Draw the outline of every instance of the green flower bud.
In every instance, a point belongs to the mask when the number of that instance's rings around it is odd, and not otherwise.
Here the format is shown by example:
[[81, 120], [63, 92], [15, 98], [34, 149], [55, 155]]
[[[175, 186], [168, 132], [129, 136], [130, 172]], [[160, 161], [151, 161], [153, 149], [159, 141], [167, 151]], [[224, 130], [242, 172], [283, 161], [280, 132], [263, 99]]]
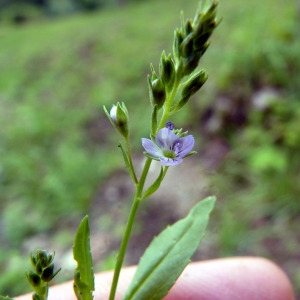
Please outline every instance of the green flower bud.
[[154, 79], [156, 80], [152, 81], [152, 88], [153, 98], [156, 105], [157, 103], [158, 108], [161, 108], [164, 103], [166, 96], [165, 87], [162, 80], [160, 79]]
[[183, 75], [189, 75], [197, 68], [199, 61], [201, 57], [201, 53], [200, 52], [196, 52], [194, 51], [191, 55], [185, 58], [183, 62]]
[[52, 264], [50, 265], [44, 269], [42, 273], [41, 278], [44, 282], [49, 282], [53, 279], [54, 269], [54, 264]]
[[31, 262], [34, 267], [35, 267], [37, 263], [37, 259], [35, 255], [34, 256], [33, 251], [30, 256]]
[[184, 85], [182, 91], [182, 96], [183, 98], [190, 97], [198, 91], [203, 85], [206, 81], [208, 77], [208, 76], [205, 70], [200, 70], [192, 76], [189, 79]]
[[200, 71], [193, 75], [184, 85], [181, 93], [181, 97], [179, 101], [177, 103], [175, 109], [174, 107], [174, 112], [179, 110], [180, 109], [187, 103], [191, 96], [197, 92], [203, 85], [207, 79], [208, 78], [207, 74], [205, 70], [200, 70]]
[[181, 30], [180, 29], [176, 29], [174, 33], [173, 51], [173, 55], [176, 61], [179, 61], [181, 56], [181, 50], [180, 46], [184, 38]]
[[35, 287], [39, 287], [41, 283], [41, 279], [40, 276], [32, 271], [30, 271], [26, 273], [27, 278], [29, 282], [31, 285], [31, 286]]
[[207, 9], [203, 12], [197, 14], [197, 16], [194, 21], [194, 35], [195, 33], [194, 47], [196, 50], [201, 49], [204, 47], [212, 33], [218, 24], [218, 22], [216, 16], [216, 11], [218, 3], [217, 1], [213, 1]]
[[193, 48], [194, 42], [194, 37], [193, 33], [191, 33], [185, 37], [180, 46], [181, 48], [181, 52], [183, 57], [188, 57], [192, 55], [193, 55], [194, 51], [194, 46]]
[[35, 269], [37, 273], [37, 274], [41, 275], [44, 267], [42, 266], [40, 261], [38, 261], [35, 267]]
[[54, 265], [52, 262], [52, 264], [48, 266], [48, 267], [44, 269], [42, 275], [41, 274], [41, 279], [45, 282], [50, 282], [61, 270], [61, 268], [60, 268], [56, 271], [54, 273]]
[[173, 85], [175, 80], [175, 67], [174, 62], [170, 53], [167, 57], [165, 53], [166, 52], [163, 52], [161, 58], [159, 67], [162, 80], [164, 84], [169, 91], [172, 90]]
[[184, 28], [185, 36], [187, 36], [191, 33], [193, 32], [193, 26], [191, 20], [187, 19], [189, 20], [186, 20], [185, 26]]
[[122, 101], [121, 105], [118, 101], [117, 105], [113, 105], [113, 106], [110, 111], [110, 113], [108, 113], [105, 107], [103, 107], [106, 114], [112, 124], [119, 132], [124, 138], [128, 138], [128, 125], [129, 117], [127, 109], [124, 103]]
[[36, 256], [37, 264], [38, 262], [41, 266], [43, 268], [48, 266], [48, 256], [46, 251], [44, 250], [38, 249], [36, 252]]
[[149, 96], [152, 106], [155, 107], [155, 104], [159, 110], [163, 105], [165, 101], [166, 95], [165, 87], [161, 79], [157, 78], [153, 80], [151, 80], [150, 76], [148, 76], [148, 80]]

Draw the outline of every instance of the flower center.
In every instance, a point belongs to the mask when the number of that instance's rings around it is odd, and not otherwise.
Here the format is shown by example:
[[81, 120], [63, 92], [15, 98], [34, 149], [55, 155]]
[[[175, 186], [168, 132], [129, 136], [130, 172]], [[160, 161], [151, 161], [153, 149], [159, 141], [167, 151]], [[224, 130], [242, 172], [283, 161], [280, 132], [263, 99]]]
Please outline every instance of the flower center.
[[171, 159], [176, 158], [176, 153], [172, 150], [164, 150], [163, 153], [164, 157], [171, 158]]

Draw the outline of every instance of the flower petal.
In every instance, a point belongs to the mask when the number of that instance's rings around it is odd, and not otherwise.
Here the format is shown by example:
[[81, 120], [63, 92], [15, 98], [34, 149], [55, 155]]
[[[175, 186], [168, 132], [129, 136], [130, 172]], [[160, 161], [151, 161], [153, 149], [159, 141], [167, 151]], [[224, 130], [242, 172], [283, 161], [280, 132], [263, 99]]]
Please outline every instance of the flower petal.
[[146, 151], [148, 153], [152, 156], [156, 158], [161, 158], [159, 157], [163, 156], [162, 150], [152, 141], [150, 139], [142, 138], [142, 145]]
[[173, 158], [175, 159], [164, 157], [165, 156], [161, 157], [160, 156], [160, 160], [162, 164], [162, 165], [167, 166], [173, 166], [178, 164], [182, 162], [182, 158]]
[[179, 139], [177, 135], [174, 132], [167, 128], [163, 128], [157, 133], [156, 140], [157, 144], [164, 150], [171, 150], [175, 142]]
[[181, 143], [182, 141], [182, 145], [181, 149], [178, 154], [178, 157], [182, 158], [186, 156], [186, 155], [190, 153], [194, 146], [194, 138], [191, 134], [180, 139]]

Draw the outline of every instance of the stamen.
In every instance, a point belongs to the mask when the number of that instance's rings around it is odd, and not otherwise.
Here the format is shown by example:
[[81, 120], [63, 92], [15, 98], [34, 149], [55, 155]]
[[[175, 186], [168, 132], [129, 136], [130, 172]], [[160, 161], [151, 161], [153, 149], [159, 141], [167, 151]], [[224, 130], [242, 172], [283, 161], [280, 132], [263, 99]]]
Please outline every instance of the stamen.
[[182, 142], [181, 141], [177, 141], [173, 146], [173, 149], [176, 154], [182, 149]]

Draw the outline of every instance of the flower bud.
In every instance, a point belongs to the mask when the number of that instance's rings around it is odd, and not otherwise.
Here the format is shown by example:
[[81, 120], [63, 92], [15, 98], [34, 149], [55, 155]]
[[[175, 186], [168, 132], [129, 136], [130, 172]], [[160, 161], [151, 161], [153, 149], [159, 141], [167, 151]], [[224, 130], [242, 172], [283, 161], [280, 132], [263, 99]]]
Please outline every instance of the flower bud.
[[184, 27], [185, 36], [186, 36], [193, 32], [193, 28], [192, 21], [188, 19], [188, 21], [187, 19]]
[[210, 6], [206, 8], [206, 10], [201, 13], [199, 13], [194, 21], [194, 32], [195, 36], [194, 43], [194, 49], [203, 53], [204, 53], [209, 44], [207, 42], [213, 31], [217, 26], [219, 22], [217, 20], [216, 15], [216, 11], [218, 3], [217, 1], [212, 1], [214, 2], [211, 2]]
[[36, 254], [35, 256], [33, 253], [33, 251], [30, 255], [31, 262], [34, 267], [36, 266], [37, 262]]
[[194, 54], [194, 46], [193, 48], [194, 42], [194, 36], [192, 32], [185, 37], [180, 46], [181, 47], [181, 51], [182, 55], [184, 58], [189, 57]]
[[164, 51], [161, 57], [160, 64], [159, 69], [160, 67], [160, 74], [163, 82], [166, 87], [169, 91], [172, 90], [173, 85], [175, 80], [175, 67], [174, 62], [170, 53], [167, 57]]
[[46, 251], [44, 250], [39, 249], [36, 251], [36, 255], [37, 263], [39, 263], [43, 269], [45, 267], [48, 265], [48, 256]]
[[113, 106], [110, 111], [110, 116], [115, 123], [117, 123], [117, 116], [116, 118], [117, 112], [117, 106], [113, 105]]
[[40, 276], [32, 271], [30, 271], [26, 273], [27, 278], [28, 280], [31, 285], [31, 286], [36, 287], [40, 286], [41, 282], [41, 280]]
[[182, 92], [182, 97], [190, 97], [198, 91], [203, 85], [206, 81], [208, 77], [206, 72], [205, 70], [201, 70], [195, 74], [187, 81], [183, 87]]
[[208, 78], [207, 74], [205, 70], [201, 70], [195, 74], [187, 81], [183, 87], [180, 100], [177, 102], [176, 107], [176, 111], [177, 111], [183, 107], [188, 101], [192, 95], [196, 93], [202, 86]]
[[54, 275], [54, 264], [52, 264], [50, 265], [44, 269], [42, 273], [41, 278], [44, 282], [49, 282], [53, 279]]
[[158, 106], [158, 108], [162, 107], [162, 106], [164, 103], [166, 96], [165, 87], [161, 79], [154, 79], [156, 80], [152, 81], [152, 91], [155, 104], [159, 105]]
[[153, 80], [152, 81], [149, 75], [148, 77], [148, 81], [149, 95], [151, 103], [154, 108], [155, 104], [159, 110], [163, 105], [165, 101], [166, 95], [165, 87], [161, 79], [157, 78]]
[[41, 275], [44, 267], [42, 266], [40, 261], [38, 261], [35, 267], [35, 272], [36, 270], [37, 274]]
[[54, 250], [52, 254], [48, 254], [48, 264], [49, 266], [50, 262], [51, 264], [54, 259], [55, 255], [55, 251]]
[[127, 109], [124, 103], [122, 101], [121, 105], [118, 101], [117, 105], [113, 105], [113, 106], [110, 111], [110, 113], [109, 114], [104, 106], [104, 110], [107, 116], [112, 124], [119, 132], [123, 137], [127, 138], [128, 134], [128, 122], [129, 118]]
[[173, 51], [173, 55], [175, 59], [175, 60], [179, 61], [179, 60], [181, 56], [181, 50], [180, 46], [183, 40], [183, 35], [181, 30], [180, 29], [176, 29], [174, 33]]
[[186, 75], [190, 75], [197, 67], [202, 54], [199, 52], [194, 51], [192, 54], [184, 59], [183, 68], [183, 74]]
[[173, 123], [169, 121], [165, 124], [165, 127], [169, 129], [169, 130], [173, 130], [175, 127], [174, 123]]

